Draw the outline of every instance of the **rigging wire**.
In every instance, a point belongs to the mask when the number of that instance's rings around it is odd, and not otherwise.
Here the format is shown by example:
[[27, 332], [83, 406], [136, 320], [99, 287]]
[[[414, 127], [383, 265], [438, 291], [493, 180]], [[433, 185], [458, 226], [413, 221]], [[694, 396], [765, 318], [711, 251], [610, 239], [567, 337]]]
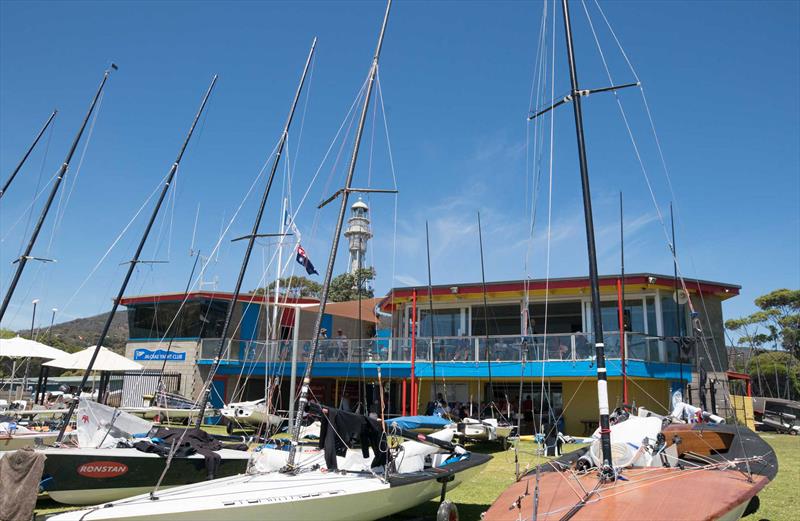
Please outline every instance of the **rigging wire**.
[[[670, 236], [667, 229], [666, 223], [656, 199], [651, 180], [643, 161], [635, 138], [621, 100], [616, 91], [612, 91], [618, 106], [636, 157], [645, 180], [655, 209], [667, 242], [670, 253], [677, 269], [678, 276], [683, 290], [689, 296], [688, 288]], [[594, 39], [609, 81], [613, 84], [613, 79], [587, 7], [585, 0], [581, 0]], [[635, 78], [639, 81], [639, 79], [610, 24], [601, 9], [602, 14]], [[657, 146], [673, 200], [675, 199], [669, 174], [660, 144]], [[716, 340], [712, 334], [712, 340], [716, 346], [714, 350], [717, 360], [717, 367], [722, 367]], [[649, 107], [646, 110], [657, 144], [658, 139]], [[713, 369], [713, 359], [703, 336], [701, 340]], [[693, 317], [698, 317], [690, 297], [687, 302]], [[640, 91], [647, 106], [643, 88], [640, 81]], [[710, 329], [710, 320], [706, 309], [705, 317]], [[705, 309], [702, 292], [698, 291], [700, 295]], [[697, 329], [697, 323], [693, 326]]]
[[[669, 235], [665, 221], [657, 201], [649, 175], [640, 154], [639, 149], [618, 93], [614, 89], [613, 93], [642, 173], [647, 185], [654, 206], [668, 245], [682, 288], [686, 295], [690, 295], [676, 254], [675, 247]], [[671, 180], [664, 156], [642, 85], [627, 55], [597, 0], [594, 0], [613, 37], [639, 85], [648, 118], [671, 194], [675, 200], [675, 196]], [[690, 297], [686, 301], [692, 316], [696, 339], [703, 348], [713, 371], [723, 367], [714, 335], [711, 334], [717, 365], [715, 365], [697, 313]], [[587, 7], [585, 0], [581, 0], [582, 5], [609, 81], [613, 84], [613, 79]], [[706, 321], [711, 326], [702, 292], [698, 291], [703, 305]], [[723, 399], [729, 409], [736, 413], [730, 402], [727, 393], [723, 393]], [[747, 475], [751, 475], [749, 463], [747, 463]], [[738, 434], [739, 426], [737, 421], [735, 425]], [[743, 451], [745, 442], [741, 441]]]
[[102, 109], [105, 92], [101, 92], [88, 132], [79, 160], [78, 165], [72, 177], [69, 190], [62, 208], [62, 202], [66, 190], [61, 191], [56, 212], [56, 218], [52, 227], [51, 234], [46, 251], [49, 253], [56, 234], [60, 229], [73, 192], [78, 180], [87, 151], [92, 139], [95, 126]]
[[[548, 183], [547, 231], [545, 278], [544, 326], [543, 346], [544, 352], [547, 353], [548, 335], [548, 317], [549, 309], [551, 244], [552, 222], [552, 199], [554, 156], [554, 142], [555, 136], [554, 132], [555, 122], [553, 111], [551, 111], [550, 118], [549, 141]], [[555, 55], [555, 5], [553, 4], [551, 54], [551, 64], [550, 93], [552, 98], [555, 85], [555, 72], [556, 68]], [[544, 431], [543, 417], [545, 377], [545, 362], [542, 363], [541, 382], [542, 390], [540, 402], [540, 432]], [[548, 411], [548, 419], [552, 412]]]

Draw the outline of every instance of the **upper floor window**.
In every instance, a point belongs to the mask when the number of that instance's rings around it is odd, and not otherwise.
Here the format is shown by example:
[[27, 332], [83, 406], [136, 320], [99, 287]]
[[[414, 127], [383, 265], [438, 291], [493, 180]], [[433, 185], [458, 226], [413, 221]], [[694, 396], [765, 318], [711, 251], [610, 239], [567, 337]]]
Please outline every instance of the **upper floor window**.
[[228, 302], [220, 301], [203, 300], [185, 302], [181, 308], [181, 302], [158, 302], [133, 305], [128, 308], [129, 338], [136, 339], [204, 338], [215, 338], [221, 335], [227, 308]]
[[473, 336], [485, 336], [488, 326], [488, 334], [492, 336], [518, 336], [521, 330], [520, 323], [520, 308], [519, 304], [511, 304], [507, 305], [489, 305], [487, 310], [482, 305], [472, 306], [471, 330]]

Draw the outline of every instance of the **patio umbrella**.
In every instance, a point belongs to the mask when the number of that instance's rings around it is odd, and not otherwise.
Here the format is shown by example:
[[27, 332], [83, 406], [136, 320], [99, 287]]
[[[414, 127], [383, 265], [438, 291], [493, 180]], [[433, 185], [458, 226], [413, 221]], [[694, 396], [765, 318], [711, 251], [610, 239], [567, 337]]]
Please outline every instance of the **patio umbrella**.
[[[116, 353], [105, 347], [101, 347], [92, 369], [95, 371], [107, 371], [116, 372], [141, 370], [144, 366]], [[88, 366], [96, 346], [91, 346], [83, 350], [47, 362], [42, 365], [65, 369], [80, 369], [85, 370]]]
[[35, 341], [16, 336], [10, 339], [0, 339], [0, 358], [4, 357], [15, 358], [32, 358], [55, 359], [68, 355], [63, 351]]

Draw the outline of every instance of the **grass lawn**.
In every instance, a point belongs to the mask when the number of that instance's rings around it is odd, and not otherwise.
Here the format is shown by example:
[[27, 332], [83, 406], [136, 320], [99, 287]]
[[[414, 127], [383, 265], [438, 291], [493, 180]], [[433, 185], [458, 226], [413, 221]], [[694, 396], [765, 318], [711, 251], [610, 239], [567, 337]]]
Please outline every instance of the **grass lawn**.
[[763, 439], [771, 445], [777, 454], [779, 463], [779, 472], [776, 477], [759, 495], [761, 501], [760, 508], [757, 512], [745, 518], [749, 521], [758, 521], [764, 519], [772, 521], [788, 521], [798, 519], [800, 506], [800, 436], [796, 436], [773, 434], [762, 434]]
[[[745, 518], [749, 521], [792, 521], [798, 518], [798, 509], [800, 509], [800, 437], [765, 433], [764, 438], [775, 450], [779, 459], [780, 470], [775, 480], [760, 494], [761, 504], [759, 511]], [[463, 484], [447, 495], [449, 499], [457, 503], [461, 521], [476, 521], [480, 519], [480, 514], [485, 511], [504, 489], [514, 481], [514, 472], [515, 466], [513, 450], [503, 451], [497, 443], [470, 444], [470, 449], [478, 452], [491, 453], [494, 457], [475, 479]], [[392, 517], [390, 521], [435, 520], [438, 503], [438, 499]], [[534, 454], [534, 443], [521, 443], [519, 455], [520, 460], [519, 465], [522, 472], [546, 459]], [[38, 515], [70, 509], [44, 498], [38, 503], [36, 511]], [[575, 445], [569, 445], [564, 448], [571, 451], [580, 447]], [[223, 428], [211, 428], [216, 433], [224, 433]]]

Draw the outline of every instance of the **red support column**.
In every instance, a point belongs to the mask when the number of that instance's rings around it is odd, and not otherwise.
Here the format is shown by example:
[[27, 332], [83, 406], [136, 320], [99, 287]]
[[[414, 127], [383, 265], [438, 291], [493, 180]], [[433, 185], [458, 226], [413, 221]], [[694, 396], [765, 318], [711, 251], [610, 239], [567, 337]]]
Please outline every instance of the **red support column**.
[[619, 333], [620, 345], [621, 367], [623, 383], [623, 403], [628, 404], [628, 386], [626, 368], [625, 338], [624, 317], [624, 306], [622, 290], [622, 281], [618, 277], [617, 282], [618, 304], [618, 313]]
[[415, 369], [416, 351], [416, 332], [417, 310], [416, 304], [417, 302], [417, 292], [415, 288], [412, 293], [412, 312], [411, 335], [411, 363], [410, 367], [411, 377], [411, 406], [413, 409], [412, 415], [417, 415], [418, 391], [416, 383]]
[[401, 415], [406, 416], [408, 412], [406, 411], [407, 407], [407, 381], [404, 377], [402, 380], [402, 396]]

